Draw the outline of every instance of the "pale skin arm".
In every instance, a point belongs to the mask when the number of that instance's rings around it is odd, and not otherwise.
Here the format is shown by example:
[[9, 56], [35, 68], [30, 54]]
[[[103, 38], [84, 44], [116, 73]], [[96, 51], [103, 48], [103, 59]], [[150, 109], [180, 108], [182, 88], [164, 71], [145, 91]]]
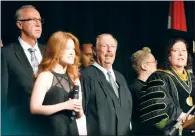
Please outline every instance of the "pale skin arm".
[[30, 104], [30, 110], [32, 114], [50, 115], [55, 113], [66, 109], [67, 110], [76, 110], [81, 108], [82, 106], [80, 101], [76, 99], [69, 99], [68, 101], [52, 105], [42, 105], [43, 102], [45, 97], [46, 93], [51, 86], [52, 85], [53, 75], [51, 72], [41, 72], [36, 80], [32, 93]]

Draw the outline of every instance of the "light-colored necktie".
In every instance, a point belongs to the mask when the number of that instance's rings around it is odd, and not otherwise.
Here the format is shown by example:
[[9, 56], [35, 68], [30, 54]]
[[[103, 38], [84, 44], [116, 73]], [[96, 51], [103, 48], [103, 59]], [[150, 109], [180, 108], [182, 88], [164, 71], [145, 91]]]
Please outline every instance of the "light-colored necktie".
[[108, 71], [107, 73], [109, 80], [110, 83], [117, 97], [119, 98], [118, 88], [111, 74], [111, 71]]
[[31, 56], [31, 62], [34, 74], [36, 74], [38, 70], [38, 67], [39, 63], [36, 57], [35, 52], [36, 49], [32, 48], [29, 48], [28, 51], [30, 52]]

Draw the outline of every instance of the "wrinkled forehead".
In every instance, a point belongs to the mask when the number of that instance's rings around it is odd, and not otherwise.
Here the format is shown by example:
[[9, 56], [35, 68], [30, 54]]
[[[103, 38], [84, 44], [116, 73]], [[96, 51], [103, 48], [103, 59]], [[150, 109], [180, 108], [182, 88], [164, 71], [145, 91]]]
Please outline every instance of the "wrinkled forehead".
[[112, 36], [108, 35], [104, 35], [106, 36], [102, 36], [99, 40], [100, 45], [101, 44], [112, 45], [116, 45], [116, 41], [115, 40]]
[[36, 18], [40, 18], [40, 14], [36, 9], [32, 8], [24, 8], [22, 9], [21, 10], [19, 16], [22, 17]]

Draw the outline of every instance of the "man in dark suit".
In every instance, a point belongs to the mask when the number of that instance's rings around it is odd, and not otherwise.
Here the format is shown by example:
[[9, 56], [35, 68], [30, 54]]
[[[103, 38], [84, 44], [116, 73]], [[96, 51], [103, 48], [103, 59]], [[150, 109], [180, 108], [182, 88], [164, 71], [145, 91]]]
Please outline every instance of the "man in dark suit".
[[86, 116], [87, 123], [87, 127], [88, 135], [129, 135], [130, 131], [132, 108], [132, 98], [125, 79], [120, 73], [112, 69], [112, 65], [114, 61], [117, 48], [117, 40], [110, 34], [102, 34], [97, 37], [96, 46], [96, 55], [97, 59], [95, 63], [83, 70], [81, 74], [81, 82], [83, 89], [84, 99], [83, 103]]
[[2, 108], [2, 119], [3, 117], [2, 124], [3, 128], [2, 129], [2, 134], [27, 135], [33, 135], [38, 133], [37, 122], [37, 117], [32, 116], [30, 113], [30, 106], [29, 102], [30, 102], [31, 93], [33, 86], [33, 77], [36, 73], [38, 68], [38, 64], [42, 61], [43, 46], [37, 42], [37, 39], [40, 38], [42, 31], [42, 20], [40, 14], [36, 9], [36, 8], [30, 5], [26, 5], [19, 8], [16, 12], [16, 24], [19, 29], [21, 33], [16, 42], [6, 45], [1, 48], [1, 65], [2, 63], [1, 72], [1, 76]]

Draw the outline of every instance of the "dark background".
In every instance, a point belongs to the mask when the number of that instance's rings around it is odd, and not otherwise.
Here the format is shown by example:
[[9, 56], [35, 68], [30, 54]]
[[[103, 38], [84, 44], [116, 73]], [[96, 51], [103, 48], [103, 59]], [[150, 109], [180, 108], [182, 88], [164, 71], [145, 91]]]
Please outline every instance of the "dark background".
[[[113, 67], [117, 70], [121, 72], [129, 82], [134, 78], [134, 74], [131, 68], [130, 58], [131, 54], [137, 50], [141, 49], [142, 47], [147, 46], [151, 48], [152, 52], [158, 61], [161, 62], [165, 59], [163, 58], [165, 46], [165, 38], [168, 34], [167, 29], [168, 16], [169, 8], [169, 1], [163, 1], [159, 2], [155, 1], [148, 2], [122, 1], [124, 2], [114, 1], [59, 1], [55, 2], [49, 1], [1, 1], [1, 37], [3, 41], [4, 47], [8, 43], [13, 42], [17, 39], [19, 35], [18, 30], [15, 24], [15, 20], [14, 16], [17, 9], [23, 5], [31, 5], [35, 6], [40, 13], [44, 20], [42, 37], [38, 41], [45, 44], [49, 37], [49, 36], [56, 31], [60, 30], [70, 32], [74, 34], [80, 41], [81, 44], [85, 42], [90, 42], [95, 44], [96, 36], [102, 33], [111, 33], [118, 41], [118, 47], [116, 59]], [[195, 20], [194, 22], [195, 15], [194, 2], [184, 2], [185, 6], [187, 22], [187, 26], [188, 30], [187, 37], [189, 37], [190, 41], [194, 39], [194, 33], [195, 29], [194, 26]]]

